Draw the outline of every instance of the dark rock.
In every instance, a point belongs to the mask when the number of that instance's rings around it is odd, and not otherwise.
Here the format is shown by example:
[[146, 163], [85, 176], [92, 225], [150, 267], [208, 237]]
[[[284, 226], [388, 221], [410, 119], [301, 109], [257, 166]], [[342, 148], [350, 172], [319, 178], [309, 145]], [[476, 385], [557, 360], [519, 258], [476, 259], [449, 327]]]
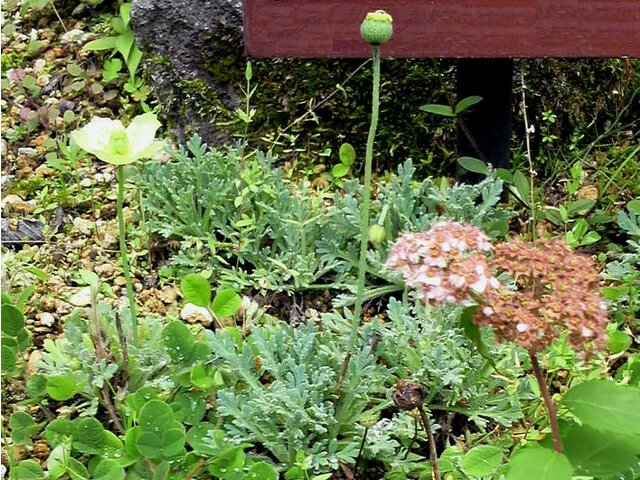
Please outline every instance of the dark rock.
[[[215, 127], [216, 115], [211, 111], [199, 111], [198, 103], [205, 104], [205, 99], [179, 98], [188, 95], [214, 96], [224, 109], [231, 111], [238, 107], [238, 97], [234, 85], [212, 74], [206, 67], [207, 61], [229, 57], [229, 50], [233, 50], [237, 59], [244, 57], [242, 33], [242, 5], [240, 0], [134, 0], [132, 7], [132, 22], [138, 46], [155, 57], [149, 62], [154, 89], [165, 107], [165, 112], [179, 142], [184, 142], [186, 137], [197, 132], [210, 144], [222, 143], [230, 137], [229, 131]], [[182, 86], [191, 85], [189, 93]]]

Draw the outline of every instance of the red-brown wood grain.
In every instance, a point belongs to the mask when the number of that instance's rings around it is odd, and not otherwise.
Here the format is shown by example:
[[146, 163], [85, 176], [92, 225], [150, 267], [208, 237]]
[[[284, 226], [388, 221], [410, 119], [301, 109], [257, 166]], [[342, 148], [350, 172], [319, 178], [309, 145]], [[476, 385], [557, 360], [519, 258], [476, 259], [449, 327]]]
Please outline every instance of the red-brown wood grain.
[[369, 57], [371, 48], [359, 37], [359, 26], [367, 11], [383, 9], [394, 17], [394, 38], [382, 48], [383, 55], [394, 57], [610, 57], [628, 56], [640, 57], [640, 0], [360, 0], [244, 0], [245, 28], [245, 44], [248, 55], [256, 57]]

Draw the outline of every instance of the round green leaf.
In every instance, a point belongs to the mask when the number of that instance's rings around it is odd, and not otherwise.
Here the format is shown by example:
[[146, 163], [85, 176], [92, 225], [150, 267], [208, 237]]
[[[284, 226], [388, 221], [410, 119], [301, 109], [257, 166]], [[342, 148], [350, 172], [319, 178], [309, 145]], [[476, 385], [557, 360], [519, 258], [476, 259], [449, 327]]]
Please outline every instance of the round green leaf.
[[45, 478], [44, 472], [39, 463], [33, 460], [25, 460], [20, 462], [11, 473], [16, 475], [11, 478], [16, 478], [22, 480], [40, 480]]
[[100, 462], [93, 473], [94, 480], [125, 480], [125, 472], [123, 468], [117, 461], [109, 459], [105, 459]]
[[142, 455], [154, 460], [162, 458], [162, 441], [160, 435], [152, 432], [142, 431], [136, 441], [136, 446]]
[[74, 429], [73, 421], [66, 419], [55, 419], [46, 426], [44, 433], [46, 439], [50, 446], [56, 446], [67, 442], [67, 440], [73, 437]]
[[525, 448], [516, 453], [509, 464], [509, 468], [506, 476], [507, 480], [571, 480], [573, 472], [573, 468], [565, 455], [556, 452], [552, 450], [533, 445]]
[[211, 296], [211, 288], [207, 279], [197, 274], [188, 274], [181, 280], [181, 290], [186, 301], [201, 307], [206, 307], [209, 303]]
[[618, 330], [615, 330], [607, 335], [607, 348], [612, 354], [616, 354], [624, 351], [628, 349], [632, 344], [632, 338], [627, 334]]
[[629, 435], [640, 435], [640, 389], [626, 385], [620, 385], [608, 380], [592, 380], [572, 387], [563, 399], [563, 403], [583, 424], [598, 429]]
[[235, 315], [239, 310], [241, 303], [241, 297], [236, 291], [230, 288], [222, 289], [217, 292], [212, 305], [212, 309], [215, 315], [219, 317], [229, 317]]
[[218, 455], [208, 468], [209, 473], [223, 478], [236, 471], [240, 471], [243, 467], [245, 462], [245, 455], [242, 447], [233, 447], [224, 451]]
[[173, 412], [170, 406], [160, 400], [151, 400], [144, 405], [140, 412], [139, 421], [139, 425], [142, 429], [144, 431], [159, 433], [170, 428], [175, 420]]
[[332, 175], [336, 178], [341, 178], [345, 176], [349, 173], [350, 167], [341, 163], [342, 164], [337, 164], [333, 166], [332, 171]]
[[493, 475], [499, 467], [502, 461], [502, 450], [498, 447], [487, 445], [480, 445], [469, 450], [464, 456], [461, 461], [461, 468], [467, 475], [475, 477], [485, 477]]
[[14, 306], [9, 304], [2, 304], [1, 309], [1, 327], [2, 333], [11, 336], [16, 336], [20, 330], [24, 327], [24, 316], [20, 310]]
[[163, 343], [169, 355], [174, 362], [179, 363], [185, 362], [190, 358], [195, 342], [195, 338], [186, 325], [179, 321], [176, 321], [171, 323], [163, 329], [162, 336]]
[[191, 383], [196, 387], [202, 390], [207, 390], [212, 388], [214, 383], [214, 373], [212, 369], [208, 368], [201, 364], [197, 364], [191, 371], [190, 376]]
[[30, 415], [24, 412], [16, 412], [11, 415], [9, 422], [11, 433], [11, 439], [15, 445], [32, 445], [31, 437], [39, 428]]
[[2, 374], [6, 374], [11, 373], [14, 369], [16, 365], [16, 356], [17, 352], [16, 349], [11, 347], [7, 345], [2, 345], [0, 357]]
[[174, 417], [179, 421], [188, 425], [193, 425], [201, 421], [204, 416], [206, 409], [206, 402], [201, 393], [182, 392], [177, 395], [174, 402], [171, 405], [174, 412]]
[[77, 460], [73, 458], [69, 458], [68, 467], [68, 473], [72, 480], [89, 480], [89, 473], [86, 468], [82, 463]]
[[50, 397], [57, 401], [64, 401], [73, 397], [76, 392], [76, 384], [74, 379], [69, 376], [62, 375], [60, 376], [52, 376], [47, 378], [47, 385], [46, 390]]
[[271, 465], [266, 462], [259, 462], [254, 464], [242, 478], [241, 480], [278, 480], [278, 475], [275, 469]]
[[214, 424], [202, 422], [188, 430], [186, 437], [186, 440], [197, 454], [203, 456], [213, 456], [219, 453], [223, 444], [224, 431], [216, 428]]
[[46, 390], [47, 380], [45, 376], [38, 374], [33, 374], [27, 382], [26, 389], [28, 395], [32, 398], [37, 398], [42, 397], [46, 395]]
[[92, 417], [83, 417], [74, 421], [74, 438], [73, 447], [79, 452], [91, 454], [99, 454], [105, 446], [106, 440], [105, 430], [101, 423], [96, 419]]

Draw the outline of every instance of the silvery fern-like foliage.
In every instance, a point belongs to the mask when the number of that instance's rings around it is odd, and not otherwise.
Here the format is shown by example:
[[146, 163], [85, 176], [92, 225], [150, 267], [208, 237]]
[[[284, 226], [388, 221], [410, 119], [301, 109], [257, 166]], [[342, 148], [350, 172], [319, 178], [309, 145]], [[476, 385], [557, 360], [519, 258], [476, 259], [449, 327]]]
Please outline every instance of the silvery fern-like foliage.
[[[301, 291], [316, 283], [330, 283], [345, 291], [352, 284], [357, 264], [362, 186], [357, 180], [345, 182], [343, 190], [332, 195], [322, 191], [315, 191], [309, 183], [288, 181], [269, 155], [257, 151], [243, 157], [241, 146], [211, 150], [196, 136], [174, 154], [174, 160], [166, 164], [146, 164], [143, 177], [143, 188], [149, 227], [166, 238], [181, 241], [183, 249], [176, 258], [191, 269], [194, 263], [207, 262], [213, 266], [219, 279], [240, 288], [251, 286], [266, 290]], [[372, 219], [377, 222], [383, 214], [388, 240], [393, 240], [401, 230], [425, 230], [435, 218], [444, 217], [480, 226], [490, 232], [495, 224], [507, 220], [510, 214], [498, 205], [503, 183], [491, 175], [477, 185], [437, 186], [431, 179], [419, 180], [414, 178], [415, 170], [410, 160], [399, 167], [398, 172], [377, 185], [377, 192], [372, 202]], [[390, 281], [382, 267], [387, 249], [382, 246], [371, 250], [370, 283], [375, 284], [375, 276]]]
[[[463, 409], [473, 422], [482, 427], [491, 421], [508, 425], [520, 418], [521, 414], [517, 396], [504, 394], [507, 386], [504, 381], [490, 375], [493, 369], [486, 359], [477, 354], [470, 353], [475, 347], [465, 335], [459, 323], [461, 307], [426, 307], [421, 304], [404, 304], [392, 298], [387, 309], [388, 321], [381, 325], [378, 333], [381, 337], [377, 351], [385, 364], [394, 366], [394, 374], [401, 378], [408, 377], [426, 384], [428, 391], [426, 404], [438, 405], [442, 408], [465, 405]], [[506, 345], [495, 345], [494, 352], [503, 354], [513, 352], [513, 347]]]
[[336, 468], [339, 460], [352, 461], [357, 452], [358, 438], [353, 436], [355, 422], [370, 400], [370, 396], [381, 389], [382, 377], [377, 374], [370, 348], [363, 349], [353, 357], [343, 385], [343, 395], [336, 401], [333, 392], [344, 356], [340, 338], [311, 324], [303, 325], [296, 328], [281, 323], [277, 328], [254, 327], [251, 336], [241, 343], [226, 331], [218, 332], [209, 336], [213, 353], [218, 357], [215, 361], [231, 380], [231, 386], [218, 392], [218, 411], [226, 420], [224, 426], [230, 436], [239, 441], [258, 443], [270, 452], [281, 462], [292, 466], [298, 451], [313, 455], [318, 468]]

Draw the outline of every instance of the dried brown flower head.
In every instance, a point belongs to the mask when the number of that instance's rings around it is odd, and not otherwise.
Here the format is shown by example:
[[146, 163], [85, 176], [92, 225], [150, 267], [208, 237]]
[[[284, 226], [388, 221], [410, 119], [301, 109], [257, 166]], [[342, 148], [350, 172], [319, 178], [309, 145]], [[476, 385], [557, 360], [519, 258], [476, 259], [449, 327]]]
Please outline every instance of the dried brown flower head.
[[493, 326], [499, 339], [515, 342], [531, 351], [538, 351], [552, 343], [565, 331], [569, 332], [569, 342], [578, 352], [585, 352], [594, 347], [603, 348], [605, 340], [605, 328], [608, 322], [606, 305], [599, 292], [598, 273], [595, 263], [589, 257], [573, 252], [562, 239], [541, 239], [533, 243], [518, 239], [497, 245], [494, 250], [492, 263], [497, 270], [508, 273], [515, 282], [516, 291], [503, 288], [487, 292], [474, 320], [479, 325]]
[[399, 409], [406, 411], [411, 411], [417, 408], [421, 408], [424, 402], [425, 386], [418, 382], [400, 379], [396, 384], [392, 397], [395, 404]]

